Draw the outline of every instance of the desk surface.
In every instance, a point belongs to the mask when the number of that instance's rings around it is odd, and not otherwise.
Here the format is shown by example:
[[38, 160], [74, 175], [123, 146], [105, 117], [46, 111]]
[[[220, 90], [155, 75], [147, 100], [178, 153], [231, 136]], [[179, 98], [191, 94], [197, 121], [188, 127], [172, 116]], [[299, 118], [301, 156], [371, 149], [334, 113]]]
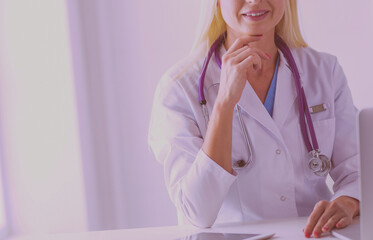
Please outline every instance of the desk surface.
[[[306, 239], [304, 236], [302, 231], [306, 224], [307, 218], [291, 218], [289, 219], [269, 220], [256, 222], [240, 223], [218, 224], [218, 225], [208, 229], [201, 229], [191, 226], [173, 226], [167, 227], [145, 228], [115, 230], [79, 233], [57, 234], [13, 237], [9, 240], [71, 240], [101, 240], [105, 239], [116, 240], [125, 240], [123, 239], [140, 240], [158, 239], [167, 240], [172, 240], [185, 237], [189, 235], [201, 232], [211, 232], [234, 233], [277, 233], [272, 239], [282, 239], [293, 240]], [[322, 240], [337, 239], [329, 234], [328, 234], [321, 238]]]

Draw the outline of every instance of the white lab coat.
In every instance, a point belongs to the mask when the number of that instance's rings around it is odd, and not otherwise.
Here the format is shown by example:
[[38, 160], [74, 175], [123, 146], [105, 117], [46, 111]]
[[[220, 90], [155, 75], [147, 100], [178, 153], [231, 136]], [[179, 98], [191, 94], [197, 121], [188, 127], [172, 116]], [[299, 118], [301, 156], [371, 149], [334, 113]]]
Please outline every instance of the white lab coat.
[[[359, 199], [357, 157], [356, 126], [356, 112], [343, 70], [337, 61], [336, 57], [307, 48], [292, 49], [300, 74], [309, 107], [325, 103], [327, 110], [311, 115], [321, 152], [333, 160], [330, 175], [334, 181], [334, 195], [330, 192], [325, 182], [326, 177], [317, 176], [308, 169], [308, 154], [300, 131], [298, 105], [295, 84], [286, 60], [281, 53], [273, 113], [272, 118], [248, 82], [243, 91], [239, 104], [243, 121], [248, 133], [253, 155], [254, 163], [244, 168], [236, 170], [233, 175], [222, 168], [206, 155], [201, 149], [206, 132], [206, 126], [199, 102], [198, 87], [203, 58], [189, 66], [186, 61], [181, 61], [165, 73], [158, 85], [155, 95], [149, 133], [149, 143], [157, 160], [164, 165], [164, 175], [167, 188], [172, 201], [177, 208], [179, 224], [191, 224], [201, 227], [209, 227], [215, 223], [291, 217], [309, 215], [319, 200], [332, 200], [342, 195], [346, 195]], [[210, 61], [205, 80], [205, 94], [210, 115], [218, 92], [220, 76], [220, 70], [213, 55]], [[248, 160], [248, 150], [239, 122], [237, 110], [235, 110], [233, 119], [232, 162], [243, 159]], [[227, 51], [223, 44], [220, 49], [220, 57]], [[182, 74], [177, 74], [187, 66], [187, 70]]]

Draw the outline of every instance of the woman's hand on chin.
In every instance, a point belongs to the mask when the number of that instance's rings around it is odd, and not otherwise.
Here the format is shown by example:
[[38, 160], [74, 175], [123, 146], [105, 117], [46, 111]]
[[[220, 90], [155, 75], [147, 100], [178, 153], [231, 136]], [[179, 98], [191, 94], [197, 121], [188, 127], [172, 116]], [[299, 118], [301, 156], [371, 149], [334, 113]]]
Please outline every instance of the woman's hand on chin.
[[262, 68], [262, 61], [269, 60], [270, 56], [257, 48], [249, 47], [248, 44], [257, 41], [262, 37], [254, 36], [247, 36], [245, 37], [238, 37], [222, 58], [222, 66], [218, 96], [218, 102], [231, 108], [235, 106], [241, 97], [244, 88], [247, 80], [255, 76], [255, 72]]

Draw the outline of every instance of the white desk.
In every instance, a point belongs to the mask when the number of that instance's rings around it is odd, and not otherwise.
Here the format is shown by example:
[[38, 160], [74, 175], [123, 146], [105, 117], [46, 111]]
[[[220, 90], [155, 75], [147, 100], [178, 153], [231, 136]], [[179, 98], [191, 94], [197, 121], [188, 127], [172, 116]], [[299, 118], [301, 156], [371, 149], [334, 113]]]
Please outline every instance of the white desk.
[[[240, 223], [220, 224], [212, 228], [206, 229], [201, 229], [190, 226], [172, 226], [168, 227], [146, 228], [130, 229], [92, 232], [77, 233], [29, 236], [19, 236], [10, 238], [10, 240], [90, 240], [149, 240], [153, 239], [168, 240], [172, 240], [185, 237], [199, 232], [215, 232], [238, 233], [277, 233], [272, 239], [277, 239], [295, 240], [306, 239], [304, 236], [302, 231], [306, 224], [307, 218], [292, 218], [290, 219], [271, 220], [256, 222], [249, 222], [244, 224]], [[324, 240], [337, 239], [329, 234], [320, 239]]]

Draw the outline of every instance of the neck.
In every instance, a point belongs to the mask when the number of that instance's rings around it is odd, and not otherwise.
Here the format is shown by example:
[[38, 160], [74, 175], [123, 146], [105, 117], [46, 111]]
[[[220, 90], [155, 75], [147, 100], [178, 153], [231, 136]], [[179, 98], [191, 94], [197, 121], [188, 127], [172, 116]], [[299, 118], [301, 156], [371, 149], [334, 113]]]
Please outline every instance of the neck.
[[[274, 36], [275, 36], [275, 32], [274, 30], [263, 34], [259, 41], [254, 42], [250, 43], [249, 44], [250, 47], [257, 48], [270, 55], [271, 59], [268, 61], [263, 61], [263, 65], [262, 72], [266, 72], [268, 70], [273, 69], [276, 64], [276, 61], [278, 56], [278, 52], [277, 47], [275, 43]], [[228, 50], [236, 40], [238, 38], [244, 36], [242, 35], [244, 34], [235, 32], [229, 29], [227, 31], [227, 35], [226, 39], [224, 43], [225, 48]]]

